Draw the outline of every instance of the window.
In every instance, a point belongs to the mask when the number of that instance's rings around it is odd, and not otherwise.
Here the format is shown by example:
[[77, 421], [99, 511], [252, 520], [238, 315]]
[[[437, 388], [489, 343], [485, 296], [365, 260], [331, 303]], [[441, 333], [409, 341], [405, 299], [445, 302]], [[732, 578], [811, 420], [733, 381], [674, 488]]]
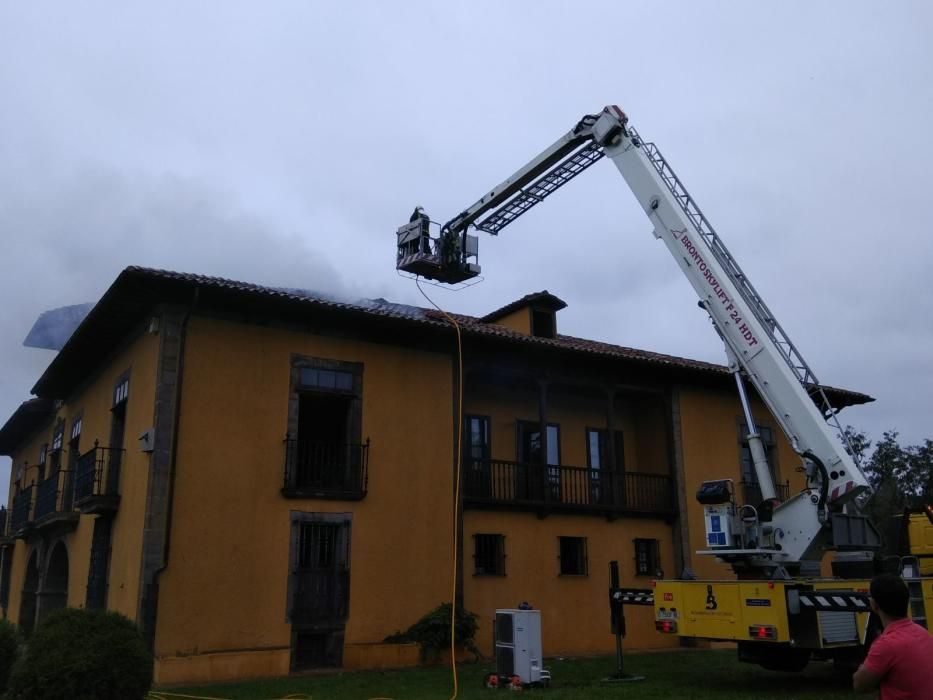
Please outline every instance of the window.
[[[607, 469], [611, 468], [608, 440], [608, 429], [587, 429], [586, 433], [587, 445], [587, 466], [591, 469]], [[613, 447], [615, 453], [616, 471], [624, 471], [624, 439], [622, 430], [615, 430], [614, 435], [614, 443]]]
[[293, 356], [286, 447], [286, 465], [285, 494], [293, 496], [310, 495], [336, 497], [352, 493], [356, 497], [365, 492], [367, 449], [361, 438], [362, 364], [323, 359]]
[[[529, 421], [519, 421], [518, 426], [519, 441], [518, 446], [518, 462], [522, 464], [522, 470], [527, 487], [528, 495], [533, 495], [534, 499], [543, 498], [540, 472], [534, 469], [534, 465], [542, 464], [542, 452], [540, 423]], [[561, 496], [560, 479], [560, 430], [558, 424], [548, 424], [546, 428], [547, 432], [547, 481], [549, 489], [548, 497], [552, 500], [559, 501]], [[523, 486], [519, 493], [524, 493]]]
[[485, 416], [467, 416], [465, 421], [464, 438], [465, 494], [470, 497], [479, 498], [487, 498], [492, 495], [493, 475], [494, 468], [490, 461], [491, 448], [490, 443], [490, 418]]
[[556, 337], [555, 320], [555, 316], [554, 312], [548, 310], [532, 309], [532, 335], [537, 337], [552, 338]]
[[117, 381], [113, 393], [113, 397], [112, 406], [115, 407], [127, 401], [128, 397], [128, 389], [129, 379], [128, 374], [123, 374]]
[[590, 470], [589, 475], [590, 494], [591, 502], [596, 503], [610, 503], [612, 498], [611, 487], [611, 476], [606, 475], [606, 471], [613, 471], [620, 472], [624, 471], [624, 444], [622, 431], [614, 431], [614, 457], [617, 468], [612, 470], [612, 456], [609, 451], [608, 429], [586, 429], [587, 466]]
[[[63, 443], [64, 429], [64, 421], [59, 419], [53, 430], [53, 435], [51, 444], [51, 448], [48, 454], [48, 459], [39, 464], [38, 473], [38, 481], [41, 482], [46, 478], [46, 474], [53, 475], [60, 469]], [[48, 461], [48, 473], [46, 466]]]
[[488, 416], [467, 416], [466, 421], [466, 436], [467, 456], [470, 461], [487, 461], [490, 457], [490, 421]]
[[[743, 421], [739, 425], [739, 432], [741, 475], [744, 503], [752, 504], [757, 506], [762, 500], [760, 487], [747, 437], [749, 431], [747, 423]], [[767, 426], [758, 425], [758, 429], [771, 475], [773, 483], [777, 484], [776, 471], [776, 447], [773, 429]]]
[[291, 512], [292, 534], [290, 551], [291, 573], [287, 595], [288, 614], [291, 622], [314, 623], [332, 622], [341, 626], [348, 616], [350, 556], [350, 515], [341, 513], [305, 513]]
[[634, 539], [635, 555], [635, 573], [639, 576], [656, 576], [660, 570], [660, 556], [659, 541], [655, 539]]
[[587, 562], [587, 551], [586, 538], [580, 537], [562, 537], [558, 537], [559, 543], [560, 575], [588, 575]]
[[505, 575], [505, 565], [504, 536], [500, 534], [474, 534], [474, 575]]
[[352, 372], [309, 368], [301, 368], [300, 373], [300, 381], [302, 388], [352, 392], [353, 390], [353, 376]]

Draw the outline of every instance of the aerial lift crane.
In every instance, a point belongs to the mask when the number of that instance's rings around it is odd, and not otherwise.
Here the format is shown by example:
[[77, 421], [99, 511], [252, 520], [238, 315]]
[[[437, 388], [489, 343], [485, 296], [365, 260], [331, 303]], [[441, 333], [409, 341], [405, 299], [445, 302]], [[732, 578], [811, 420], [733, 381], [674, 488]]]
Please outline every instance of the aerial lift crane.
[[[606, 156], [613, 161], [651, 223], [654, 237], [665, 244], [694, 290], [724, 344], [749, 429], [748, 441], [763, 499], [759, 504], [737, 504], [730, 479], [704, 482], [696, 496], [704, 508], [707, 548], [699, 551], [732, 565], [737, 582], [658, 581], [654, 600], [657, 630], [687, 636], [740, 641], [740, 657], [775, 668], [797, 667], [813, 653], [834, 656], [827, 646], [847, 652], [864, 641], [867, 601], [853, 583], [843, 594], [835, 584], [815, 583], [826, 550], [870, 553], [881, 544], [876, 529], [858, 511], [858, 502], [869, 495], [869, 482], [844, 442], [844, 432], [820, 382], [656, 146], [643, 140], [618, 106], [608, 106], [598, 113], [584, 116], [570, 131], [471, 205], [439, 227], [418, 209], [410, 222], [397, 230], [397, 270], [446, 284], [466, 283], [479, 275], [478, 238], [470, 229], [494, 235]], [[783, 502], [779, 501], [748, 400], [746, 381], [753, 386], [801, 458], [806, 487]], [[831, 590], [837, 594], [835, 602], [813, 592]]]

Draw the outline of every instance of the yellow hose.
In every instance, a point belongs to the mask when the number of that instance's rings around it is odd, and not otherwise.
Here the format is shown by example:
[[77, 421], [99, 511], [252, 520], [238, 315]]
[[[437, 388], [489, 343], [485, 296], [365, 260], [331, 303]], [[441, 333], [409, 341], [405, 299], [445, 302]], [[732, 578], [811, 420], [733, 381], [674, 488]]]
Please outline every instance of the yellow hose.
[[457, 341], [458, 373], [457, 377], [458, 387], [457, 426], [455, 485], [455, 499], [453, 512], [452, 592], [451, 596], [450, 645], [452, 678], [453, 682], [453, 693], [450, 700], [455, 700], [458, 696], [458, 683], [455, 642], [456, 598], [457, 569], [458, 565], [457, 547], [459, 542], [458, 503], [462, 465], [463, 400], [463, 371], [462, 340], [460, 326], [456, 320], [436, 304], [424, 291], [416, 277], [416, 284], [421, 294], [455, 327]]

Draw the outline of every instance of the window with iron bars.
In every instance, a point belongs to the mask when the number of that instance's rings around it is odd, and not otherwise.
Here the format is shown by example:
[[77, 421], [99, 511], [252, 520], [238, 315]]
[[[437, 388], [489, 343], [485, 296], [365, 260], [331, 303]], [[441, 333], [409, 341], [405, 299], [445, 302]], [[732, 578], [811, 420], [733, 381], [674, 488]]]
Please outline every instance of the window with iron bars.
[[505, 561], [504, 536], [500, 534], [474, 534], [474, 575], [492, 575], [505, 576]]
[[647, 539], [637, 538], [634, 541], [635, 555], [635, 573], [639, 576], [655, 576], [660, 569], [660, 544], [658, 540], [654, 539]]
[[587, 542], [585, 537], [568, 537], [560, 536], [559, 544], [560, 575], [588, 575], [587, 549]]

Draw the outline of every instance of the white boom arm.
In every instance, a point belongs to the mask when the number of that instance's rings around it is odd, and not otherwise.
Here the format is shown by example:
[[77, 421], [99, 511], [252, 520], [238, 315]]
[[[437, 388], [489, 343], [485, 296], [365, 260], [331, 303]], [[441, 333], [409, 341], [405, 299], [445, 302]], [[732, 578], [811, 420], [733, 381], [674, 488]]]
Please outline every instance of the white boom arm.
[[[598, 114], [584, 117], [571, 131], [449, 222], [441, 230], [451, 236], [464, 235], [469, 225], [494, 234], [605, 155], [613, 161], [652, 224], [654, 236], [663, 242], [694, 289], [725, 344], [730, 364], [737, 364], [781, 426], [794, 450], [806, 460], [807, 488], [775, 509], [765, 537], [756, 537], [753, 545], [711, 552], [731, 561], [766, 567], [773, 562], [790, 565], [821, 558], [824, 547], [863, 548], [874, 546], [874, 535], [864, 533], [870, 526], [842, 513], [842, 506], [870, 488], [866, 477], [833, 432], [842, 432], [821, 385], [656, 147], [642, 140], [619, 108], [611, 105]], [[448, 268], [426, 276], [443, 281], [463, 278], [470, 271], [448, 254]], [[774, 492], [762, 453], [752, 449], [765, 498]], [[424, 274], [424, 267], [406, 267], [408, 258], [398, 269]], [[738, 385], [745, 405], [741, 379]], [[443, 236], [437, 247], [444, 249]], [[552, 168], [561, 157], [564, 161]]]

